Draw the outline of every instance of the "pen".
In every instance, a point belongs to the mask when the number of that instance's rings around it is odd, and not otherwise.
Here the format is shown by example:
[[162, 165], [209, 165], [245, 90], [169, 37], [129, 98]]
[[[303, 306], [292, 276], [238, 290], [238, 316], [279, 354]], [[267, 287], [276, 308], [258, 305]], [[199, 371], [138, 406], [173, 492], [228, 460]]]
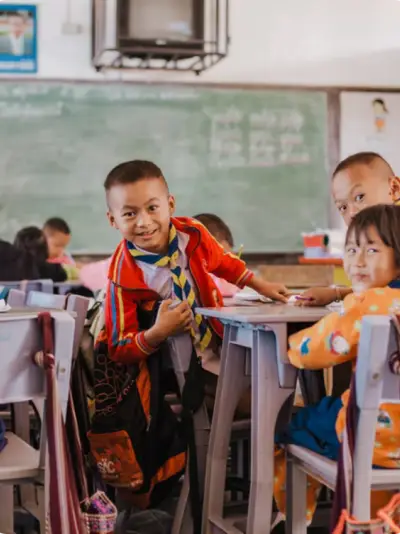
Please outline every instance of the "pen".
[[303, 297], [298, 295], [294, 298], [297, 300], [306, 301], [311, 301], [314, 299], [310, 297]]

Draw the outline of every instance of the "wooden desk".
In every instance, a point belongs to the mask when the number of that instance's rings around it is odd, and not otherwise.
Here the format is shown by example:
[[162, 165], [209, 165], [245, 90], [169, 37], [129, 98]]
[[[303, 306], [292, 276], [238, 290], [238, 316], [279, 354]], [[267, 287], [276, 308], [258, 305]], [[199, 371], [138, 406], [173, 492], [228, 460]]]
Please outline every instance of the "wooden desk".
[[219, 319], [225, 324], [223, 344], [221, 355], [221, 369], [218, 384], [208, 452], [203, 515], [203, 534], [218, 532], [229, 534], [238, 534], [244, 532], [223, 517], [223, 511], [226, 468], [231, 430], [236, 406], [243, 393], [250, 384], [252, 389], [251, 440], [251, 477], [250, 496], [246, 532], [252, 534], [264, 534], [269, 531], [272, 512], [274, 448], [275, 427], [279, 410], [295, 388], [297, 370], [288, 364], [287, 353], [287, 334], [288, 324], [314, 323], [330, 312], [325, 308], [304, 308], [275, 303], [251, 307], [201, 308], [197, 309], [202, 315]]

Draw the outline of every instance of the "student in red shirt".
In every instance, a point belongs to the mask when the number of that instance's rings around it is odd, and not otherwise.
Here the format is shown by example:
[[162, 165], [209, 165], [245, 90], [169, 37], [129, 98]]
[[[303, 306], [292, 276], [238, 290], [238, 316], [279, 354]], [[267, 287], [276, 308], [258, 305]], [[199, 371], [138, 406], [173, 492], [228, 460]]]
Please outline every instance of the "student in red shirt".
[[[161, 171], [153, 162], [135, 160], [120, 164], [109, 173], [104, 184], [107, 199], [109, 223], [120, 232], [123, 239], [116, 249], [110, 264], [105, 307], [105, 329], [102, 335], [107, 337], [110, 359], [124, 363], [137, 362], [147, 357], [168, 337], [183, 331], [188, 331], [192, 334], [197, 352], [202, 356], [208, 351], [214, 352], [223, 333], [223, 325], [217, 320], [208, 321], [194, 312], [197, 306], [213, 307], [223, 305], [221, 294], [209, 272], [240, 287], [249, 286], [266, 297], [285, 302], [289, 291], [281, 284], [270, 283], [254, 275], [238, 257], [225, 251], [200, 222], [184, 217], [174, 217], [175, 199], [169, 192], [167, 183]], [[137, 313], [140, 307], [147, 308], [156, 300], [163, 300], [155, 324], [147, 330], [139, 330]], [[170, 307], [173, 301], [179, 301], [175, 307]]]

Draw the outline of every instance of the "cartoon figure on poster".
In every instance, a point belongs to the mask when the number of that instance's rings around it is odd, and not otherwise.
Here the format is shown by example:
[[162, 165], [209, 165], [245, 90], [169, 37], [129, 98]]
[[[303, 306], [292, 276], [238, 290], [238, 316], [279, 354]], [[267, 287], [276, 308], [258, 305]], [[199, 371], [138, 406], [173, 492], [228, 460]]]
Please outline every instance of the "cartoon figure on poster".
[[374, 116], [375, 129], [377, 133], [384, 133], [386, 126], [386, 121], [388, 113], [389, 113], [384, 100], [380, 98], [377, 98], [373, 100], [372, 104]]
[[6, 5], [0, 4], [0, 72], [25, 73], [37, 72], [37, 31], [36, 6], [32, 5], [12, 4]]

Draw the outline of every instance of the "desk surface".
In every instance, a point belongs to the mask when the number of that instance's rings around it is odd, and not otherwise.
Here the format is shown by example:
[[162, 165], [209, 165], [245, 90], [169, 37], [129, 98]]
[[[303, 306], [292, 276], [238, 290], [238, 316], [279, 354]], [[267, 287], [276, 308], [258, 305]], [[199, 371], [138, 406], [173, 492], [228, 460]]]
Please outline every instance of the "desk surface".
[[55, 312], [59, 313], [64, 312], [76, 319], [76, 312], [72, 311], [67, 311], [60, 309], [52, 309], [36, 307], [24, 307], [22, 308], [13, 308], [8, 311], [0, 313], [0, 321], [17, 320], [23, 318], [36, 318], [40, 313], [47, 312], [51, 313]]
[[25, 308], [11, 308], [10, 310], [3, 312], [0, 313], [0, 320], [9, 320], [7, 319], [18, 317], [18, 318], [23, 317], [36, 317], [40, 312], [44, 311], [43, 309], [35, 308], [29, 308], [23, 307]]
[[300, 322], [316, 322], [332, 311], [324, 307], [300, 307], [291, 305], [274, 303], [267, 303], [262, 305], [252, 306], [239, 306], [215, 308], [197, 308], [197, 311], [202, 315], [228, 321], [234, 321], [251, 324]]

